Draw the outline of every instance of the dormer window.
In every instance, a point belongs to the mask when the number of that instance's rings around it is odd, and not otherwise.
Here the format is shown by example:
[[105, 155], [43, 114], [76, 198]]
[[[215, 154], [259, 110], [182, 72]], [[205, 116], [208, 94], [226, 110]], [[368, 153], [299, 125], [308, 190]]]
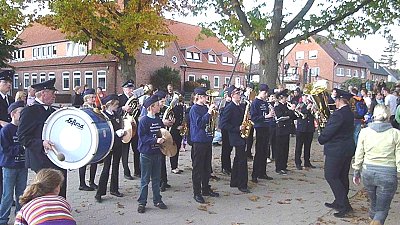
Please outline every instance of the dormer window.
[[348, 61], [357, 62], [358, 62], [358, 56], [356, 54], [348, 53]]
[[234, 58], [230, 57], [223, 56], [222, 59], [222, 63], [229, 64], [233, 64], [233, 59]]
[[208, 61], [211, 62], [215, 63], [216, 61], [216, 55], [210, 54], [208, 56]]
[[187, 51], [186, 53], [186, 57], [187, 59], [196, 60], [200, 60], [200, 53], [196, 52], [191, 52]]
[[378, 63], [374, 63], [374, 69], [379, 69], [380, 68]]
[[143, 54], [147, 54], [150, 55], [151, 54], [151, 50], [148, 45], [148, 43], [149, 42], [145, 41], [143, 46], [142, 51]]

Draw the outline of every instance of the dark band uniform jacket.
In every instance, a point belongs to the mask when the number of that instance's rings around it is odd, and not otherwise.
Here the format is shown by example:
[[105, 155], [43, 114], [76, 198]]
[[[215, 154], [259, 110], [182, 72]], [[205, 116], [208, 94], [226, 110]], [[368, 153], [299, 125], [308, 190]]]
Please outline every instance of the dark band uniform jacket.
[[245, 106], [246, 105], [242, 104], [237, 105], [232, 100], [232, 102], [225, 106], [221, 120], [220, 120], [222, 125], [224, 129], [228, 130], [230, 145], [233, 146], [238, 146], [245, 145], [245, 139], [241, 138], [240, 133], [240, 126], [241, 126], [244, 115], [245, 110]]
[[355, 152], [355, 144], [353, 136], [354, 126], [349, 126], [349, 124], [354, 124], [354, 114], [351, 110], [349, 105], [346, 105], [341, 108], [336, 110], [330, 117], [326, 125], [325, 129], [322, 130], [321, 134], [318, 138], [319, 143], [324, 146], [324, 154], [328, 156], [334, 156], [338, 157], [343, 156], [353, 156]]
[[[276, 117], [278, 120], [276, 128], [276, 135], [280, 136], [281, 135], [295, 134], [295, 129], [294, 125], [293, 120], [298, 118], [294, 115], [294, 111], [290, 110], [287, 106], [279, 102], [279, 104], [274, 108]], [[287, 117], [290, 119], [281, 119], [280, 121], [280, 118], [285, 118], [283, 117]]]
[[315, 127], [314, 122], [315, 118], [312, 113], [308, 110], [307, 109], [307, 104], [301, 103], [302, 105], [300, 109], [300, 111], [307, 118], [303, 119], [302, 117], [298, 118], [297, 119], [297, 127], [296, 131], [299, 132], [313, 132], [315, 131]]
[[[10, 104], [14, 103], [14, 97], [13, 99], [10, 95], [6, 94], [4, 99], [0, 94], [0, 120], [7, 122], [11, 122], [11, 118], [7, 110]], [[2, 71], [0, 74], [0, 80], [11, 81], [12, 83], [12, 78], [15, 72], [16, 71], [10, 70], [5, 70], [7, 71]], [[7, 105], [7, 101], [8, 99], [8, 103]], [[1, 130], [1, 125], [0, 128]]]

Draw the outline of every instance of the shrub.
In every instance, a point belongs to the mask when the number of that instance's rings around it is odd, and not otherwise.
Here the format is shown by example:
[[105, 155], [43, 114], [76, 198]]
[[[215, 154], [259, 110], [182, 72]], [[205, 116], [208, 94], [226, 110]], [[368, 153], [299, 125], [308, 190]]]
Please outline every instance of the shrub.
[[150, 83], [154, 86], [153, 87], [158, 89], [165, 90], [168, 84], [172, 84], [174, 88], [180, 90], [181, 80], [180, 76], [179, 71], [167, 66], [164, 66], [164, 67], [157, 70], [153, 74], [150, 79]]

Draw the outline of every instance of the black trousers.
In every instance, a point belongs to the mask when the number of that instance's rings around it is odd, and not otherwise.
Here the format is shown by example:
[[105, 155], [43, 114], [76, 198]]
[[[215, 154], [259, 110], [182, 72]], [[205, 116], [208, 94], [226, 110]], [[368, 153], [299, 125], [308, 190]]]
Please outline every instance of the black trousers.
[[[97, 167], [97, 163], [92, 163], [94, 164], [90, 164], [90, 171], [89, 184], [95, 183], [94, 182], [94, 180], [96, 175]], [[79, 167], [79, 172], [80, 186], [84, 186], [86, 185], [85, 178], [86, 170], [87, 166], [86, 165], [80, 168]]]
[[352, 156], [344, 156], [338, 157], [330, 156], [326, 156], [325, 159], [324, 173], [326, 181], [327, 181], [335, 197], [335, 201], [341, 209], [342, 208], [350, 205], [348, 200], [349, 184], [349, 171], [352, 159]]
[[258, 127], [260, 128], [255, 128], [256, 132], [256, 136], [255, 153], [254, 157], [253, 166], [252, 178], [257, 178], [261, 176], [266, 175], [266, 168], [267, 164], [266, 160], [267, 156], [267, 144], [269, 141], [269, 127]]
[[161, 160], [161, 170], [160, 185], [163, 183], [167, 183], [168, 181], [167, 177], [166, 164], [166, 156], [163, 154], [162, 153]]
[[178, 168], [178, 163], [179, 153], [181, 146], [182, 141], [182, 137], [179, 132], [180, 131], [175, 131], [171, 130], [171, 134], [176, 145], [177, 149], [177, 154], [174, 156], [170, 157], [170, 162], [171, 168], [172, 170]]
[[276, 148], [276, 127], [269, 127], [269, 137], [267, 153], [267, 158], [273, 159], [275, 158]]
[[222, 140], [221, 159], [222, 169], [227, 171], [231, 172], [231, 153], [233, 149], [234, 148], [230, 145], [229, 138], [228, 130], [222, 129], [221, 128]]
[[243, 145], [241, 146], [235, 146], [235, 155], [232, 169], [230, 185], [231, 187], [246, 188], [247, 188], [248, 178], [248, 177], [247, 156], [245, 150], [245, 146]]
[[131, 176], [132, 175], [128, 164], [129, 154], [130, 147], [132, 150], [134, 158], [134, 175], [139, 175], [141, 174], [140, 169], [140, 154], [137, 148], [138, 144], [138, 136], [137, 134], [132, 138], [131, 142], [125, 144], [124, 142], [122, 145], [122, 163], [124, 171], [124, 175], [129, 176]]
[[249, 134], [249, 136], [246, 141], [246, 156], [248, 157], [252, 156], [252, 154], [251, 150], [253, 145], [254, 137], [254, 127], [251, 127]]
[[[67, 184], [67, 170], [54, 166], [53, 168], [52, 166], [52, 169], [56, 169], [62, 172], [64, 177], [64, 181], [61, 186], [59, 196], [61, 196], [65, 198], [66, 198]], [[41, 169], [45, 169], [46, 168], [42, 168], [38, 170], [34, 170], [35, 173], [37, 174]]]
[[295, 164], [297, 165], [301, 165], [302, 163], [301, 158], [303, 146], [304, 146], [304, 165], [307, 166], [311, 165], [310, 160], [310, 150], [314, 132], [296, 132], [296, 138], [295, 157]]
[[194, 195], [199, 195], [202, 191], [207, 193], [210, 189], [209, 181], [211, 173], [212, 146], [212, 143], [200, 143], [194, 142], [192, 148], [191, 154], [193, 171], [192, 169], [192, 177], [193, 189]]
[[277, 135], [276, 138], [276, 142], [277, 148], [275, 157], [275, 161], [276, 171], [285, 170], [287, 169], [288, 156], [289, 150], [289, 146], [290, 134], [286, 134], [288, 135]]
[[99, 180], [98, 189], [96, 195], [104, 195], [106, 194], [108, 179], [109, 179], [111, 166], [112, 166], [111, 178], [110, 187], [110, 192], [118, 192], [119, 186], [119, 163], [121, 159], [122, 151], [122, 150], [121, 146], [115, 146], [117, 147], [113, 148], [111, 152], [105, 157], [103, 169]]

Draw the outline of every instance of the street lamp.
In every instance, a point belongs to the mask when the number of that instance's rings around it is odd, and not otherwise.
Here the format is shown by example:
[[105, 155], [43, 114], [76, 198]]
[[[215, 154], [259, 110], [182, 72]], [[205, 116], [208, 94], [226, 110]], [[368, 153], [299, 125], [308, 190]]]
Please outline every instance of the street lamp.
[[185, 92], [184, 87], [184, 86], [186, 79], [186, 70], [188, 67], [188, 65], [184, 64], [179, 67], [183, 70], [183, 81], [182, 85], [183, 84], [181, 88], [181, 91], [182, 89], [184, 93]]

